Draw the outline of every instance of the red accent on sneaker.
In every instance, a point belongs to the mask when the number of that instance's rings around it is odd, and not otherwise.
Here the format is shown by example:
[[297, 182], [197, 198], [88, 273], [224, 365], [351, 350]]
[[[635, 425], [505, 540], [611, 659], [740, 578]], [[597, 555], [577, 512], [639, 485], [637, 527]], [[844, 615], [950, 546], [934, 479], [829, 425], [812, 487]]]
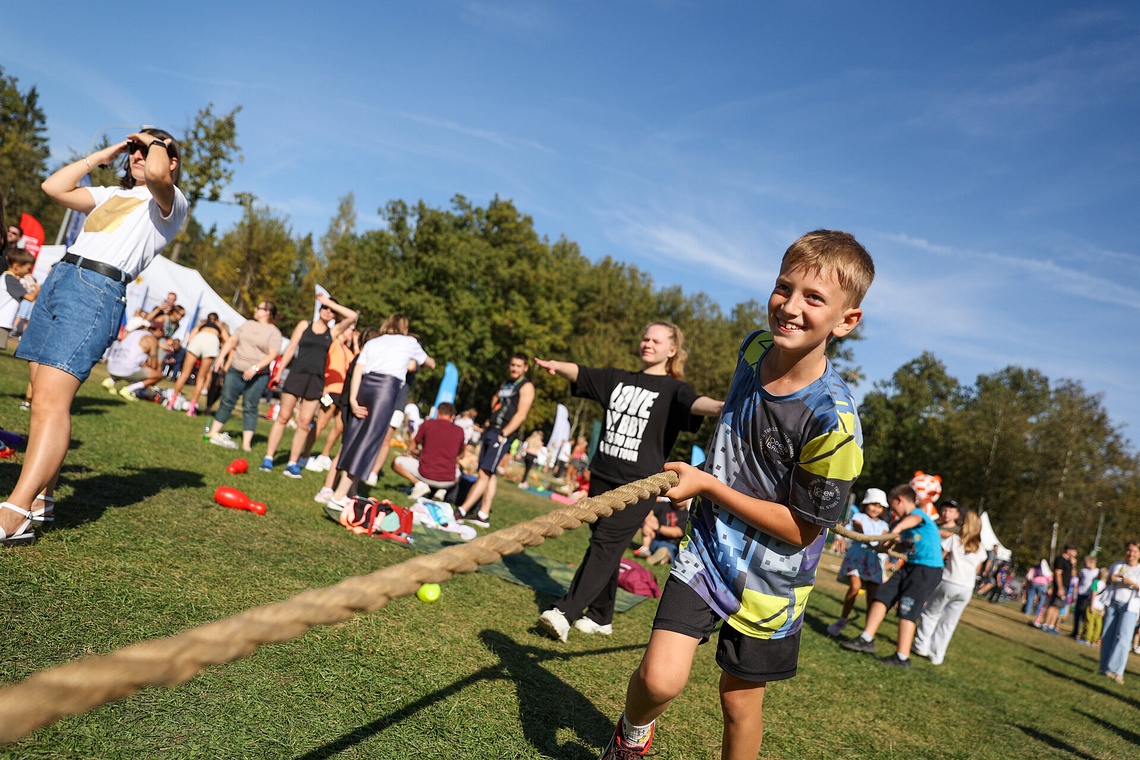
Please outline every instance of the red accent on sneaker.
[[647, 756], [653, 740], [655, 724], [651, 724], [649, 732], [643, 744], [637, 745], [626, 743], [622, 733], [622, 725], [624, 715], [618, 721], [610, 741], [600, 756], [599, 760], [631, 760]]

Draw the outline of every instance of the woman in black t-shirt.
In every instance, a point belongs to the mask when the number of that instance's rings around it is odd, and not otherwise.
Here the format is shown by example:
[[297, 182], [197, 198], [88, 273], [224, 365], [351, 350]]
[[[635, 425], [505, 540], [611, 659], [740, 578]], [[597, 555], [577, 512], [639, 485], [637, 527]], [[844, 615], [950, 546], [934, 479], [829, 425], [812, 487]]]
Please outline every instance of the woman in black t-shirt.
[[[682, 379], [686, 354], [680, 329], [670, 322], [654, 322], [647, 327], [638, 347], [642, 368], [638, 373], [615, 369], [593, 369], [572, 363], [536, 360], [538, 367], [571, 380], [573, 395], [597, 400], [605, 410], [602, 436], [591, 464], [591, 497], [661, 471], [679, 433], [683, 430], [697, 431], [703, 416], [719, 416], [723, 402], [700, 396]], [[591, 542], [572, 582], [569, 592], [539, 619], [539, 628], [553, 637], [566, 642], [570, 625], [586, 633], [611, 634], [620, 558], [656, 500], [647, 498], [591, 525]]]

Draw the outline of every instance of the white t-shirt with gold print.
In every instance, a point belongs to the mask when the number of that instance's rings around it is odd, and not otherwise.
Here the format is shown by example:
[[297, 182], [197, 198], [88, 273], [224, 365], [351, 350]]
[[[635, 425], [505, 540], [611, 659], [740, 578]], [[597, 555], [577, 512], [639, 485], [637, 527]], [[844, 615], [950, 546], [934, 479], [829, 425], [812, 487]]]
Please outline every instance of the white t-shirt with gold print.
[[77, 255], [114, 266], [135, 277], [147, 266], [154, 257], [177, 233], [187, 213], [188, 205], [183, 193], [176, 187], [173, 208], [169, 217], [163, 218], [160, 209], [144, 184], [129, 190], [115, 187], [88, 187], [96, 206], [88, 216], [78, 237], [68, 250]]

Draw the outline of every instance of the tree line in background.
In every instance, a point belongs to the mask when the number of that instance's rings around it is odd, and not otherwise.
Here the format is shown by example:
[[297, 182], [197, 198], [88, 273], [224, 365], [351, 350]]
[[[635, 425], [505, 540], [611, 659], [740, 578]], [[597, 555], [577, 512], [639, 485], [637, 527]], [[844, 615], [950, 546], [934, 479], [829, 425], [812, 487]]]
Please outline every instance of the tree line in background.
[[[544, 239], [510, 200], [495, 199], [482, 208], [457, 195], [447, 210], [393, 199], [380, 212], [386, 224], [380, 229], [358, 231], [354, 196], [346, 194], [322, 239], [295, 235], [287, 218], [247, 193], [234, 193], [244, 214], [230, 230], [204, 229], [193, 215], [167, 255], [200, 271], [214, 289], [246, 314], [263, 297], [277, 300], [284, 330], [311, 315], [313, 286], [318, 283], [362, 314], [362, 326], [376, 325], [393, 312], [405, 313], [439, 368], [420, 372], [411, 396], [427, 405], [432, 399], [447, 360], [459, 368], [458, 405], [486, 410], [512, 352], [636, 370], [636, 346], [645, 324], [663, 318], [682, 326], [690, 353], [686, 378], [700, 393], [723, 398], [732, 377], [738, 343], [750, 330], [766, 326], [764, 304], [750, 299], [725, 312], [705, 293], [685, 294], [679, 286], [656, 288], [650, 274], [608, 257], [591, 262], [570, 239]], [[945, 496], [989, 513], [996, 532], [1022, 568], [1048, 555], [1052, 542], [1092, 550], [1099, 529], [1101, 547], [1111, 558], [1140, 533], [1140, 460], [1109, 418], [1099, 397], [1069, 379], [1053, 382], [1036, 370], [1011, 366], [965, 385], [949, 375], [935, 355], [925, 352], [869, 391], [861, 404], [866, 463], [856, 489], [907, 482], [916, 470], [942, 475]], [[52, 230], [63, 214], [37, 188], [49, 172], [45, 122], [34, 87], [24, 92], [0, 69], [0, 177], [9, 215], [27, 210]], [[212, 104], [198, 111], [183, 135], [182, 189], [193, 203], [219, 201], [240, 158], [236, 120], [240, 107], [216, 116]], [[570, 398], [566, 381], [532, 372], [538, 393], [529, 426], [550, 428], [557, 404], [565, 403], [579, 430], [587, 431], [601, 411], [595, 404]], [[851, 383], [861, 380], [850, 339], [830, 346], [831, 359]], [[681, 438], [679, 455], [709, 434], [708, 424], [700, 433]], [[104, 170], [93, 178], [98, 184], [115, 182], [112, 171]]]

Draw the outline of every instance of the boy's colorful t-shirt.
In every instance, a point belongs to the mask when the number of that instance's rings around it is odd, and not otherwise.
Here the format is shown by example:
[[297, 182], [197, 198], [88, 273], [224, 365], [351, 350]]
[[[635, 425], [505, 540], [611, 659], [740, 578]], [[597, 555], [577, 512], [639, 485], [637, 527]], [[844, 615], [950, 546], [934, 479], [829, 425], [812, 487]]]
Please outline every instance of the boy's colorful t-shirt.
[[899, 535], [900, 548], [905, 550], [907, 561], [914, 564], [937, 568], [942, 568], [944, 564], [943, 557], [942, 540], [937, 525], [933, 519], [920, 508], [916, 508], [911, 514], [920, 516], [923, 521], [919, 526], [902, 531]]
[[[863, 466], [862, 434], [852, 394], [829, 362], [822, 377], [794, 394], [775, 397], [763, 389], [759, 375], [760, 360], [773, 343], [770, 331], [756, 331], [743, 341], [733, 382], [708, 449], [710, 453], [703, 469], [743, 494], [785, 505], [803, 520], [827, 528], [835, 525], [842, 515], [849, 489]], [[671, 574], [691, 587], [732, 627], [755, 638], [776, 639], [796, 634], [802, 626], [802, 618], [826, 538], [826, 529], [808, 547], [793, 546], [760, 531], [711, 500], [695, 499], [688, 531]]]

